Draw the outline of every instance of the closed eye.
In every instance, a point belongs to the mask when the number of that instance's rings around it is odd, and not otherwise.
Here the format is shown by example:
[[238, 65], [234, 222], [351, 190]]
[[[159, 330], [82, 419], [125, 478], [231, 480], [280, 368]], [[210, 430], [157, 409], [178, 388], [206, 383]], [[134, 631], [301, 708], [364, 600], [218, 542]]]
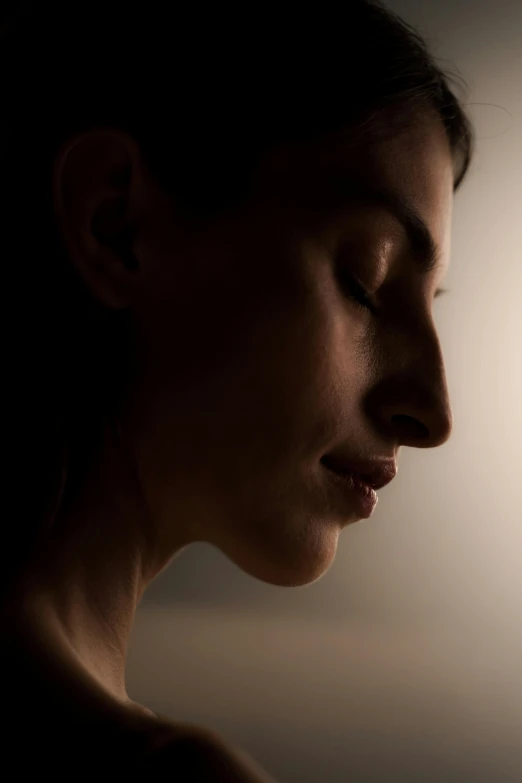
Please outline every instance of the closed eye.
[[359, 306], [375, 314], [377, 313], [377, 309], [374, 304], [370, 295], [356, 277], [351, 273], [345, 270], [339, 273], [339, 281], [344, 293]]

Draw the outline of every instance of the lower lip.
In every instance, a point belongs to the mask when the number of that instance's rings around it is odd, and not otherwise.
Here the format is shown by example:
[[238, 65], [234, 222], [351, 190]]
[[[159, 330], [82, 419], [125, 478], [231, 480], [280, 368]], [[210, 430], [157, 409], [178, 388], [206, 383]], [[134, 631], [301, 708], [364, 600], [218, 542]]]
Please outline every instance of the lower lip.
[[349, 498], [359, 519], [368, 519], [373, 513], [378, 501], [378, 497], [376, 491], [371, 487], [363, 482], [356, 476], [352, 474], [340, 474], [328, 468], [326, 468], [328, 474], [332, 482], [343, 492], [344, 496]]

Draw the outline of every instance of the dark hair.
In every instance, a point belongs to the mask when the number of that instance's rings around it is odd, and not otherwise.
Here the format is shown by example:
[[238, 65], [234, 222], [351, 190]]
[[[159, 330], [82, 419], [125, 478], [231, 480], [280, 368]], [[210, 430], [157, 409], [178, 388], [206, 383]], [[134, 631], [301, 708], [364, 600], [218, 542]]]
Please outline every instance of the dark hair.
[[411, 123], [413, 115], [431, 109], [444, 125], [455, 159], [455, 187], [460, 184], [469, 166], [472, 147], [471, 127], [445, 76], [431, 58], [422, 39], [411, 28], [377, 3], [355, 0], [330, 9], [322, 4], [287, 21], [269, 16], [265, 6], [248, 6], [248, 17], [218, 7], [216, 19], [208, 9], [189, 12], [184, 5], [160, 0], [132, 4], [111, 0], [78, 0], [71, 2], [14, 2], [2, 21], [1, 68], [0, 191], [4, 245], [4, 296], [15, 354], [6, 361], [13, 384], [14, 440], [11, 444], [14, 466], [9, 493], [18, 492], [12, 513], [13, 540], [3, 544], [13, 564], [24, 559], [45, 515], [53, 515], [82, 458], [86, 462], [103, 418], [122, 392], [130, 355], [129, 330], [125, 314], [99, 313], [68, 266], [55, 231], [51, 197], [51, 165], [60, 146], [74, 133], [94, 126], [111, 125], [127, 130], [135, 137], [153, 173], [184, 208], [204, 215], [226, 209], [243, 197], [262, 154], [276, 144], [308, 140], [345, 129], [349, 133], [390, 132], [389, 117]]

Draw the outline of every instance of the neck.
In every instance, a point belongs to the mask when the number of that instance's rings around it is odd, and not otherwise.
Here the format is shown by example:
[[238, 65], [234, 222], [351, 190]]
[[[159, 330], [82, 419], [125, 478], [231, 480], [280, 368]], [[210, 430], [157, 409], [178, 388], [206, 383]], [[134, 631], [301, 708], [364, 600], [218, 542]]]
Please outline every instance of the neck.
[[58, 657], [69, 671], [81, 679], [88, 678], [93, 690], [98, 689], [119, 702], [129, 703], [125, 685], [125, 662], [128, 642], [138, 604], [147, 585], [173, 555], [158, 557], [153, 545], [154, 532], [137, 485], [129, 474], [127, 458], [114, 440], [107, 442], [103, 452], [74, 502], [56, 522], [52, 532], [22, 579], [13, 604], [13, 611], [34, 641], [39, 658], [53, 659]]

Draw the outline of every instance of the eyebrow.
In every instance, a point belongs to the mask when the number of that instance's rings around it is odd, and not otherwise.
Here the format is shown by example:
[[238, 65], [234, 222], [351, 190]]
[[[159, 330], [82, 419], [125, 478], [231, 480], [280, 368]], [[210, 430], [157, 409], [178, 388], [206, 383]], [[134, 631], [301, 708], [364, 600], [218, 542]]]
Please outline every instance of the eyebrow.
[[408, 237], [413, 253], [415, 261], [424, 273], [429, 273], [436, 267], [439, 261], [439, 251], [431, 233], [426, 224], [415, 208], [398, 193], [391, 189], [373, 186], [352, 177], [348, 178], [344, 176], [333, 183], [336, 195], [344, 200], [352, 201], [364, 205], [378, 207], [388, 212], [401, 224]]

